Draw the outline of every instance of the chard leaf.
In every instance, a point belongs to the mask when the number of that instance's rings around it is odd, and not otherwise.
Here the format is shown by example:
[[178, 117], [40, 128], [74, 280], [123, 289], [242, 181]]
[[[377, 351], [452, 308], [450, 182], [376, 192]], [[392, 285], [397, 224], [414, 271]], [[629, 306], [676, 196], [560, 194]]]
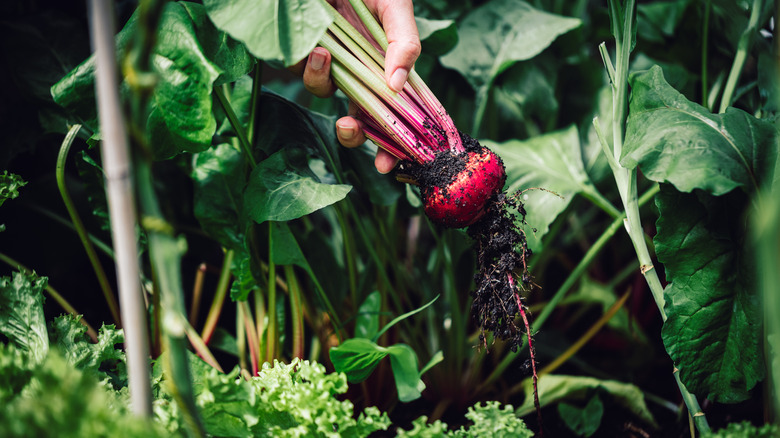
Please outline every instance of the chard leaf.
[[662, 191], [655, 197], [660, 216], [657, 222], [657, 233], [654, 240], [659, 261], [663, 262], [669, 283], [664, 291], [667, 317], [662, 329], [662, 335], [666, 349], [680, 371], [680, 379], [691, 392], [717, 402], [734, 403], [749, 398], [749, 392], [765, 375], [762, 349], [760, 300], [757, 291], [754, 252], [744, 247], [748, 232], [743, 214], [749, 205], [749, 197], [739, 190], [719, 198], [700, 191], [681, 193], [666, 185], [662, 185]]
[[269, 221], [285, 221], [299, 218], [344, 199], [352, 187], [348, 185], [320, 183], [308, 168], [304, 152], [294, 148], [285, 148], [260, 163], [251, 173], [248, 185], [244, 193], [244, 204], [250, 217], [258, 223]]
[[3, 170], [3, 173], [0, 177], [0, 207], [6, 200], [18, 198], [19, 194], [18, 189], [27, 184], [20, 176]]
[[579, 144], [579, 135], [576, 128], [573, 126], [564, 130], [538, 136], [524, 141], [512, 140], [499, 144], [484, 140], [479, 140], [500, 156], [506, 165], [507, 179], [506, 190], [511, 193], [531, 188], [540, 188], [554, 192], [560, 196], [541, 190], [528, 190], [521, 199], [527, 211], [526, 221], [531, 230], [526, 230], [526, 237], [530, 248], [536, 252], [542, 248], [542, 239], [555, 219], [567, 206], [573, 197], [584, 190], [591, 190], [592, 186], [584, 169]]
[[472, 10], [459, 25], [458, 32], [460, 38], [457, 45], [446, 55], [441, 58], [442, 65], [459, 71], [476, 90], [489, 87], [495, 78], [515, 62], [530, 59], [543, 51], [559, 36], [582, 25], [579, 19], [556, 15], [534, 8], [524, 1], [518, 0], [493, 0]]
[[661, 68], [656, 66], [650, 70], [634, 75], [630, 80], [632, 91], [626, 137], [621, 164], [628, 168], [640, 167], [644, 175], [655, 181], [671, 182], [679, 191], [689, 192], [695, 189], [702, 189], [714, 195], [721, 195], [739, 187], [749, 193], [754, 192], [764, 180], [771, 181], [771, 172], [778, 152], [774, 142], [778, 132], [770, 123], [757, 119], [741, 110], [730, 108], [723, 114], [713, 114], [703, 107], [688, 100], [665, 82]]
[[[658, 427], [651, 413], [645, 404], [643, 392], [634, 385], [611, 380], [601, 380], [590, 377], [559, 375], [543, 375], [538, 380], [539, 399], [542, 407], [552, 405], [564, 400], [582, 400], [596, 389], [602, 389], [611, 396], [616, 403], [626, 409], [651, 426]], [[525, 398], [522, 405], [514, 412], [521, 417], [535, 412], [532, 379], [527, 377], [522, 383], [524, 390]]]
[[44, 291], [48, 280], [44, 277], [38, 277], [35, 273], [25, 274], [15, 271], [11, 277], [0, 277], [0, 332], [4, 335], [18, 348], [27, 354], [36, 362], [42, 362], [49, 349], [49, 340], [43, 311]]
[[244, 44], [252, 54], [258, 58], [270, 61], [282, 61], [286, 67], [297, 63], [310, 53], [333, 20], [328, 12], [318, 0], [264, 0], [259, 2], [255, 0], [205, 0], [204, 4], [209, 16], [216, 26]]

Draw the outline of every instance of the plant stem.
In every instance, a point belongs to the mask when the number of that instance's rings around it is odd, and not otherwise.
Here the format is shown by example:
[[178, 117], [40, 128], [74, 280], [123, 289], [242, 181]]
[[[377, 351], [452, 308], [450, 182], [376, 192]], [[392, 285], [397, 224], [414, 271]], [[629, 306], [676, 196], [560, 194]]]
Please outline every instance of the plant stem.
[[[612, 149], [615, 165], [612, 170], [625, 212], [626, 217], [624, 224], [635, 250], [640, 264], [640, 269], [650, 289], [662, 319], [667, 320], [664, 308], [665, 302], [661, 283], [653, 264], [642, 227], [637, 196], [637, 169], [627, 169], [620, 165], [626, 122], [628, 115], [628, 71], [635, 19], [635, 0], [628, 0], [624, 9], [620, 11], [622, 17], [616, 12], [616, 0], [610, 2], [611, 7], [610, 12], [616, 44], [617, 59], [615, 76], [616, 86], [613, 91], [613, 145]], [[676, 371], [675, 379], [688, 409], [696, 422], [698, 430], [703, 433], [710, 430], [708, 423], [695, 397], [683, 386]], [[617, 25], [622, 18], [622, 26]]]
[[224, 111], [230, 123], [237, 135], [240, 144], [249, 161], [253, 170], [257, 165], [257, 163], [252, 152], [252, 147], [245, 130], [241, 124], [230, 103], [223, 90], [219, 87], [214, 87], [213, 92]]
[[225, 254], [215, 294], [204, 325], [201, 336], [207, 344], [213, 334], [223, 306], [228, 289], [231, 276], [231, 267], [235, 252], [229, 249]]
[[61, 145], [57, 161], [56, 170], [56, 179], [58, 188], [62, 199], [71, 218], [74, 227], [86, 252], [114, 321], [121, 327], [121, 322], [119, 310], [112, 288], [95, 250], [89, 238], [85, 227], [78, 213], [67, 188], [65, 181], [65, 168], [67, 157], [74, 139], [81, 127], [81, 124], [72, 126]]
[[292, 328], [292, 358], [297, 357], [304, 360], [303, 341], [304, 343], [303, 322], [303, 310], [301, 300], [301, 291], [292, 265], [284, 265], [285, 277], [287, 281], [289, 294]]
[[243, 319], [247, 336], [247, 342], [249, 346], [250, 354], [250, 359], [252, 366], [252, 375], [254, 376], [258, 375], [260, 359], [260, 350], [259, 352], [260, 343], [257, 334], [257, 330], [247, 301], [239, 301], [237, 303]]
[[201, 299], [202, 297], [203, 285], [205, 278], [205, 274], [208, 266], [204, 263], [201, 263], [196, 271], [193, 289], [192, 299], [189, 316], [189, 322], [192, 326], [196, 325]]
[[[49, 294], [65, 311], [76, 317], [82, 316], [72, 305], [47, 282], [45, 289]], [[0, 253], [0, 260], [12, 267], [24, 272], [34, 272], [6, 254]], [[82, 317], [78, 321], [87, 328], [87, 332], [91, 340], [96, 343], [97, 341], [97, 333], [93, 327]]]
[[751, 45], [755, 36], [755, 32], [762, 7], [762, 0], [753, 0], [748, 25], [741, 35], [738, 43], [737, 50], [723, 93], [720, 104], [719, 113], [724, 113], [731, 104], [734, 93]]
[[116, 253], [115, 261], [120, 302], [121, 319], [124, 323], [125, 346], [127, 356], [128, 378], [132, 410], [134, 414], [143, 417], [151, 417], [151, 386], [148, 360], [149, 348], [147, 333], [146, 310], [142, 294], [136, 237], [136, 216], [127, 139], [120, 102], [117, 65], [114, 36], [114, 15], [113, 2], [89, 0], [90, 31], [96, 59], [96, 91], [101, 133], [103, 138], [101, 142], [101, 155], [106, 177], [105, 181], [109, 210], [113, 243]]
[[268, 247], [269, 251], [268, 256], [268, 297], [267, 316], [268, 324], [266, 330], [266, 355], [265, 360], [271, 363], [276, 356], [277, 334], [276, 294], [276, 271], [273, 250], [274, 246], [273, 241], [273, 222], [268, 220]]
[[711, 0], [705, 0], [704, 7], [702, 30], [701, 55], [701, 80], [702, 106], [708, 107], [708, 52], [709, 32], [709, 28], [711, 9]]

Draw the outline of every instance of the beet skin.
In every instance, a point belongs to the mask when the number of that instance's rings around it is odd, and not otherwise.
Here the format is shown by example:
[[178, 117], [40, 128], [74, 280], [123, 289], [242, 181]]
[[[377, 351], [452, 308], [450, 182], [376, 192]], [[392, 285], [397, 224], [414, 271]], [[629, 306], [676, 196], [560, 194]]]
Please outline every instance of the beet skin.
[[481, 147], [477, 150], [471, 150], [461, 154], [433, 161], [428, 170], [446, 176], [428, 187], [423, 187], [422, 193], [425, 211], [430, 219], [443, 226], [453, 228], [461, 228], [471, 225], [485, 214], [490, 199], [501, 191], [506, 179], [504, 166], [500, 158], [487, 148]]

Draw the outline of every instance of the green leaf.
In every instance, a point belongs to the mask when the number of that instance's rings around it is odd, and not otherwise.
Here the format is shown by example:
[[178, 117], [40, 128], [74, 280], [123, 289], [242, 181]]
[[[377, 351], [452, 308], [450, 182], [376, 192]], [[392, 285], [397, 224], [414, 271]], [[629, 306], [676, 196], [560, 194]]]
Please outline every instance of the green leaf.
[[777, 436], [779, 430], [777, 425], [767, 424], [758, 427], [746, 421], [739, 423], [730, 423], [725, 427], [716, 431], [708, 432], [701, 435], [702, 438], [772, 438]]
[[774, 141], [778, 131], [772, 125], [737, 109], [730, 108], [723, 114], [713, 114], [701, 106], [689, 101], [666, 83], [661, 68], [657, 66], [646, 72], [634, 75], [630, 80], [632, 91], [626, 137], [621, 164], [629, 169], [639, 165], [644, 175], [653, 180], [671, 182], [679, 191], [688, 192], [698, 188], [715, 195], [721, 195], [738, 187], [750, 193], [757, 189], [765, 178], [771, 181], [770, 171], [773, 167], [777, 153]]
[[389, 352], [387, 348], [381, 347], [371, 340], [362, 338], [353, 338], [345, 341], [340, 345], [329, 350], [329, 356], [334, 367], [337, 372], [342, 372], [346, 374], [349, 382], [354, 383], [358, 383], [363, 381], [371, 374], [378, 364]]
[[249, 54], [243, 44], [231, 38], [225, 33], [218, 30], [207, 16], [205, 8], [199, 4], [187, 2], [178, 2], [191, 17], [196, 35], [207, 58], [217, 65], [221, 71], [220, 75], [215, 82], [214, 87], [235, 81], [249, 72], [255, 63], [255, 59]]
[[278, 265], [289, 265], [294, 264], [310, 271], [310, 266], [304, 254], [299, 245], [288, 224], [284, 222], [274, 222], [272, 229], [273, 236], [272, 241], [272, 247], [273, 261]]
[[418, 370], [418, 361], [417, 356], [410, 346], [403, 344], [396, 344], [386, 348], [390, 356], [391, 366], [400, 402], [409, 402], [417, 399], [421, 396], [421, 392], [425, 389], [425, 385], [420, 378], [420, 373]]
[[442, 55], [446, 53], [454, 47], [458, 40], [457, 28], [453, 20], [433, 20], [415, 16], [415, 20], [423, 50], [433, 55]]
[[47, 283], [47, 277], [38, 277], [35, 273], [27, 274], [14, 272], [11, 277], [0, 277], [0, 332], [4, 335], [18, 348], [29, 355], [36, 362], [42, 362], [49, 349], [49, 339], [44, 318], [43, 307], [44, 298], [43, 293]]
[[355, 324], [355, 337], [371, 339], [375, 336], [379, 329], [379, 315], [381, 303], [381, 297], [379, 291], [375, 291], [368, 295], [359, 308]]
[[260, 2], [253, 0], [205, 0], [204, 4], [209, 16], [216, 26], [244, 44], [252, 54], [258, 58], [271, 61], [282, 61], [285, 66], [293, 65], [308, 55], [334, 19], [318, 0], [264, 0]]
[[664, 44], [666, 38], [674, 36], [675, 32], [682, 20], [683, 16], [691, 1], [689, 0], [681, 1], [663, 1], [637, 5], [637, 14], [636, 31], [644, 41], [659, 43]]
[[19, 194], [18, 189], [27, 184], [20, 176], [3, 170], [3, 173], [0, 177], [0, 207], [6, 200], [18, 198]]
[[539, 188], [551, 191], [557, 194], [542, 190], [530, 190], [525, 192], [521, 198], [527, 212], [526, 222], [533, 230], [526, 230], [526, 237], [530, 248], [535, 252], [541, 249], [543, 236], [548, 232], [549, 226], [566, 207], [574, 196], [582, 191], [590, 188], [590, 183], [583, 165], [580, 148], [579, 137], [576, 127], [572, 126], [568, 129], [538, 136], [524, 141], [512, 140], [500, 144], [485, 140], [479, 140], [501, 157], [506, 167], [507, 177], [506, 190], [511, 193], [528, 189]]
[[245, 228], [242, 224], [243, 198], [243, 192], [246, 182], [247, 162], [239, 147], [228, 144], [220, 144], [195, 155], [193, 159], [193, 170], [191, 176], [194, 187], [193, 199], [194, 209], [194, 214], [204, 231], [219, 242], [224, 247], [236, 250], [242, 250], [245, 237]]
[[743, 214], [749, 205], [749, 198], [740, 190], [718, 198], [700, 191], [681, 193], [666, 185], [662, 185], [662, 191], [655, 197], [660, 216], [657, 222], [657, 233], [654, 240], [659, 261], [664, 264], [668, 284], [665, 290], [667, 319], [661, 332], [666, 349], [680, 372], [680, 379], [692, 393], [723, 403], [739, 402], [748, 398], [751, 390], [765, 375], [762, 349], [760, 300], [756, 290], [756, 276], [753, 251], [744, 247], [748, 232]]
[[[251, 61], [238, 45], [227, 38], [225, 34], [215, 30], [203, 12], [203, 7], [194, 3], [173, 2], [166, 4], [161, 18], [158, 39], [152, 58], [153, 67], [158, 76], [157, 81], [150, 104], [147, 126], [155, 158], [168, 158], [184, 151], [195, 152], [202, 151], [209, 147], [216, 128], [216, 123], [212, 111], [211, 93], [214, 85], [238, 77], [251, 66]], [[53, 86], [51, 90], [54, 100], [83, 120], [93, 131], [97, 131], [94, 86], [95, 56], [89, 58]], [[116, 38], [118, 57], [122, 58], [128, 43], [137, 28], [137, 14], [134, 14]], [[126, 94], [129, 89], [126, 85], [122, 89]]]
[[469, 408], [465, 416], [472, 423], [467, 430], [463, 426], [452, 436], [459, 437], [464, 437], [477, 438], [481, 437], [504, 438], [532, 438], [534, 434], [517, 415], [510, 404], [502, 407], [498, 401], [487, 401], [484, 405], [478, 403]]
[[116, 386], [122, 386], [126, 383], [125, 366], [126, 359], [123, 351], [114, 347], [124, 342], [123, 332], [113, 325], [103, 325], [99, 331], [97, 343], [93, 345], [88, 338], [86, 326], [80, 323], [81, 316], [67, 314], [55, 318], [50, 325], [50, 341], [72, 366], [80, 370], [94, 375], [101, 379], [107, 376], [115, 379]]
[[[558, 375], [542, 375], [538, 381], [539, 399], [542, 407], [552, 405], [564, 400], [583, 400], [596, 389], [602, 389], [612, 397], [616, 403], [620, 405], [651, 426], [658, 427], [646, 405], [642, 391], [634, 385], [611, 380], [601, 380], [589, 377]], [[521, 417], [525, 416], [535, 411], [534, 403], [532, 379], [527, 377], [522, 383], [525, 395], [524, 403], [517, 409], [516, 414]]]
[[259, 164], [252, 172], [244, 196], [244, 204], [250, 217], [258, 223], [262, 223], [268, 220], [275, 221], [285, 221], [299, 218], [343, 199], [351, 189], [350, 185], [320, 183], [308, 169], [304, 152], [299, 149], [286, 148], [274, 154]]
[[557, 405], [559, 415], [564, 421], [568, 428], [574, 432], [579, 436], [588, 437], [592, 436], [598, 429], [600, 425], [604, 410], [603, 404], [596, 393], [583, 408], [567, 403], [563, 402]]
[[458, 44], [446, 55], [441, 58], [442, 65], [458, 71], [465, 77], [475, 90], [489, 86], [496, 77], [515, 62], [530, 59], [543, 51], [559, 36], [581, 25], [581, 20], [552, 14], [534, 8], [522, 0], [493, 0], [471, 11], [460, 24], [458, 29], [459, 39]]

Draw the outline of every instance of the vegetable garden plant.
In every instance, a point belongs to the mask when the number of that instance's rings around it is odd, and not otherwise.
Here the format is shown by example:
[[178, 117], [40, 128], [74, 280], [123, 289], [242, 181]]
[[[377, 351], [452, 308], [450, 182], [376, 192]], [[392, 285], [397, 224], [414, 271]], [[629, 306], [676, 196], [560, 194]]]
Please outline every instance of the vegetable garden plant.
[[[777, 4], [766, 0], [636, 1], [417, 0], [414, 8], [423, 51], [403, 91], [395, 93], [384, 84], [382, 28], [359, 1], [350, 1], [367, 28], [361, 35], [322, 0], [255, 1], [239, 0], [93, 2], [86, 7], [50, 2], [9, 1], [2, 4], [5, 145], [0, 151], [0, 436], [444, 436], [777, 437], [780, 316], [780, 170], [778, 166], [778, 40], [773, 36]], [[318, 44], [333, 54], [332, 75], [341, 92], [327, 100], [312, 97], [285, 67], [298, 63]], [[352, 151], [338, 146], [333, 124], [353, 102], [372, 142]], [[379, 146], [402, 160], [390, 176], [375, 173], [371, 157]]]

